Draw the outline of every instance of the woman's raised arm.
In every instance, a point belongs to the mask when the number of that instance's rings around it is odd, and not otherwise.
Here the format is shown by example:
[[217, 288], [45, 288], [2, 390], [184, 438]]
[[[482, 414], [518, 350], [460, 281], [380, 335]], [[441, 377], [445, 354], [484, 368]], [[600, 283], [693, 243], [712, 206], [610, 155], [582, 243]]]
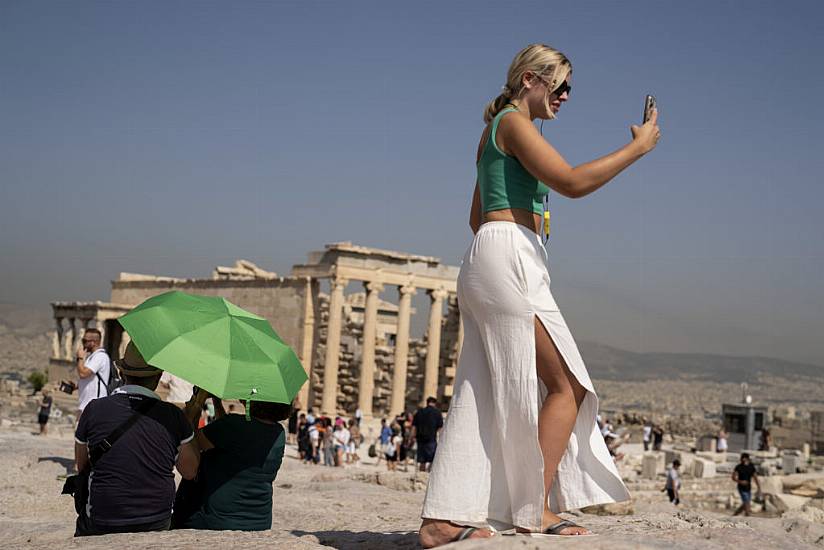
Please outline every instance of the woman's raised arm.
[[529, 172], [561, 195], [571, 198], [580, 198], [593, 192], [608, 182], [630, 165], [654, 148], [660, 135], [660, 131], [657, 125], [657, 109], [648, 122], [641, 126], [631, 126], [633, 140], [616, 151], [592, 161], [573, 167], [548, 143], [529, 120], [520, 116], [506, 116], [501, 122], [499, 129], [508, 151], [515, 156]]

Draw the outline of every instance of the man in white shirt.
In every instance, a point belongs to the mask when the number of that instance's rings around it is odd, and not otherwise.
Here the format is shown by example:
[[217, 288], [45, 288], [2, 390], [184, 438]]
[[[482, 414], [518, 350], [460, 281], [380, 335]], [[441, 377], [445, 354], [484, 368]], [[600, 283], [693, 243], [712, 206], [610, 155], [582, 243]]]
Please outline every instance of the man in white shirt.
[[643, 430], [643, 442], [644, 450], [648, 452], [651, 443], [652, 427], [651, 423], [644, 421]]
[[109, 356], [101, 346], [101, 332], [93, 327], [85, 330], [82, 340], [82, 347], [76, 354], [76, 368], [79, 378], [78, 389], [79, 399], [78, 408], [80, 414], [92, 400], [108, 396], [107, 386], [109, 382], [111, 369]]

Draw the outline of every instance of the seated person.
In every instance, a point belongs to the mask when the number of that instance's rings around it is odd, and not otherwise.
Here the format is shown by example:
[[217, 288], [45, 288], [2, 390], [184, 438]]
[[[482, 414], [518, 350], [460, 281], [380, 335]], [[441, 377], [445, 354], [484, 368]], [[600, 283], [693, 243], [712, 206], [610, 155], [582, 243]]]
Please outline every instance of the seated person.
[[[196, 481], [183, 481], [179, 487], [174, 508], [173, 528], [224, 530], [269, 530], [272, 523], [272, 484], [282, 463], [286, 437], [284, 429], [279, 422], [288, 418], [291, 411], [290, 404], [262, 402], [246, 402], [246, 407], [251, 407], [249, 420], [244, 415], [226, 414], [219, 398], [212, 397], [215, 406], [216, 420], [196, 432], [196, 439], [202, 452], [200, 467]], [[199, 389], [187, 409], [195, 412], [199, 408], [198, 403], [210, 395]]]
[[[163, 371], [147, 364], [134, 345], [129, 343], [121, 360], [115, 362], [126, 383], [108, 396], [90, 401], [81, 416], [75, 434], [75, 456], [77, 472], [86, 472], [90, 467], [89, 500], [77, 519], [75, 536], [97, 535], [111, 533], [169, 530], [175, 493], [174, 466], [187, 480], [195, 477], [198, 468], [199, 454], [193, 443], [193, 430], [180, 408], [161, 401], [155, 391]], [[134, 414], [138, 414], [135, 421], [93, 465], [89, 458], [89, 451], [127, 422]]]

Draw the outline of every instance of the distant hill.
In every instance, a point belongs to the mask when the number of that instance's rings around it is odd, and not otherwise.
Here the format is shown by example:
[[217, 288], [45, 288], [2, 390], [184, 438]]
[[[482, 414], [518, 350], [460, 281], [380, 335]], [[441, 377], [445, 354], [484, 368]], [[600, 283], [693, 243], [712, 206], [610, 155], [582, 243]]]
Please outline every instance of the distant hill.
[[50, 305], [45, 303], [41, 306], [19, 305], [14, 304], [0, 303], [0, 333], [12, 333], [18, 336], [34, 336], [42, 334], [54, 329], [54, 322]]
[[[654, 379], [690, 380], [725, 383], [756, 382], [761, 375], [792, 378], [817, 378], [820, 382], [824, 377], [824, 366], [806, 364], [771, 358], [732, 356], [692, 353], [637, 353], [591, 342], [579, 342], [582, 355], [592, 378], [619, 381], [642, 381]], [[4, 370], [2, 362], [13, 362], [18, 369], [27, 361], [9, 361], [11, 355], [16, 355], [7, 348], [25, 349], [29, 355], [38, 357], [37, 365], [47, 360], [50, 342], [44, 335], [54, 327], [50, 305], [34, 306], [6, 304], [0, 303], [0, 371]], [[37, 339], [38, 345], [30, 346], [26, 339]], [[7, 361], [1, 360], [4, 354]]]
[[592, 378], [621, 381], [640, 381], [652, 379], [660, 379], [693, 380], [724, 383], [757, 382], [759, 376], [765, 375], [795, 379], [800, 377], [824, 379], [824, 366], [800, 363], [771, 358], [715, 355], [694, 353], [637, 353], [591, 342], [579, 342], [580, 350]]

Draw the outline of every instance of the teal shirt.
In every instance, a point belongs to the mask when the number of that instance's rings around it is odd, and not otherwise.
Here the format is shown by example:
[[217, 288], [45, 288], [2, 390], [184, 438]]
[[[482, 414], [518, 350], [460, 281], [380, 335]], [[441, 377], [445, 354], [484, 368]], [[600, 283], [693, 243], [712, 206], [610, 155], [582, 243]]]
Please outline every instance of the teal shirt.
[[249, 421], [242, 415], [229, 414], [204, 427], [203, 433], [215, 447], [203, 453], [198, 476], [205, 492], [202, 506], [185, 523], [185, 528], [221, 530], [267, 530], [271, 528], [272, 518], [272, 484], [282, 463], [285, 446], [285, 432], [279, 423], [272, 425], [257, 421], [253, 418]]
[[497, 210], [516, 208], [539, 214], [543, 214], [543, 198], [549, 192], [549, 188], [528, 172], [515, 157], [507, 155], [498, 148], [496, 141], [497, 128], [504, 114], [517, 110], [512, 108], [502, 109], [493, 119], [490, 133], [477, 164], [477, 173], [482, 209], [484, 213]]

